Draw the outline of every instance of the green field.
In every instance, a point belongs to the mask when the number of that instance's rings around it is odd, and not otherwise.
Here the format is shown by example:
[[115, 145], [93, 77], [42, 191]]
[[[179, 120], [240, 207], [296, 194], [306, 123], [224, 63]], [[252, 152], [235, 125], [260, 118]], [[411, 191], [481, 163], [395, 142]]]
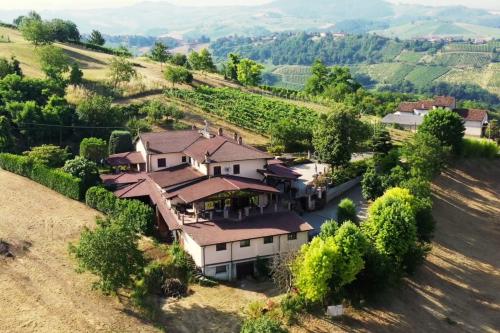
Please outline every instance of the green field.
[[419, 87], [430, 84], [433, 81], [437, 79], [449, 71], [449, 67], [439, 66], [429, 66], [419, 65], [414, 68], [406, 77], [405, 79], [411, 82], [416, 86]]
[[500, 41], [489, 41], [488, 43], [482, 44], [459, 43], [451, 43], [446, 46], [445, 46], [444, 50], [453, 52], [454, 51], [478, 52], [491, 52], [495, 50], [496, 48], [497, 52], [500, 52]]
[[422, 58], [427, 53], [423, 52], [419, 52], [404, 50], [395, 60], [398, 62], [414, 64], [417, 64]]
[[390, 84], [396, 82], [402, 81], [415, 67], [412, 65], [401, 63], [380, 63], [382, 64], [364, 65], [359, 65], [352, 68], [353, 74], [364, 74], [368, 75], [373, 79], [380, 83], [385, 84]]
[[492, 61], [490, 53], [470, 52], [446, 52], [438, 55], [433, 59], [432, 63], [436, 65], [454, 67], [483, 67], [487, 65]]

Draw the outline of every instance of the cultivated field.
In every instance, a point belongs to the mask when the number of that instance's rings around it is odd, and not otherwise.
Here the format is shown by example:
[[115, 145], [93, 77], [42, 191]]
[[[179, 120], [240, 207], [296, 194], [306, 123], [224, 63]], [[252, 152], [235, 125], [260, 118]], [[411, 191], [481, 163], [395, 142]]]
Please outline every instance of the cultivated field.
[[[448, 170], [433, 185], [435, 201], [434, 214], [438, 222], [433, 249], [426, 262], [414, 277], [392, 292], [380, 298], [379, 304], [368, 305], [362, 309], [349, 309], [343, 319], [333, 321], [307, 316], [302, 319], [300, 324], [291, 328], [292, 333], [327, 332], [498, 332], [500, 328], [500, 252], [500, 176], [500, 161], [461, 162], [459, 167]], [[88, 275], [78, 275], [74, 270], [74, 264], [67, 254], [67, 241], [75, 240], [84, 225], [92, 225], [96, 212], [19, 176], [0, 171], [0, 237], [14, 245], [15, 259], [0, 259], [0, 332], [154, 332], [155, 327], [127, 308], [116, 298], [102, 296], [99, 292], [90, 290], [92, 278]], [[192, 286], [190, 296], [170, 304], [160, 304], [163, 310], [156, 325], [171, 333], [210, 332], [237, 332], [243, 316], [242, 310], [251, 301], [277, 295], [269, 283], [260, 284], [244, 281], [239, 284], [212, 288]]]

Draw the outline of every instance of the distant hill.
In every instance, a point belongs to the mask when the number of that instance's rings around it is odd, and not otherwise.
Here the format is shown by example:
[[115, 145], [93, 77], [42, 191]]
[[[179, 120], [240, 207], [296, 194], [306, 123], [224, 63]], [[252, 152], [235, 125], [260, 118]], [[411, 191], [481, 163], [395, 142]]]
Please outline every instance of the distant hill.
[[[419, 37], [423, 34], [433, 33], [442, 36], [461, 34], [472, 37], [499, 37], [500, 16], [481, 9], [472, 9], [461, 6], [435, 7], [396, 4], [383, 0], [277, 0], [268, 4], [256, 6], [212, 6], [200, 7], [178, 6], [164, 2], [144, 2], [118, 8], [83, 10], [45, 10], [40, 12], [44, 18], [63, 18], [73, 20], [85, 34], [96, 28], [105, 34], [130, 35], [146, 35], [163, 36], [168, 35], [185, 38], [195, 38], [204, 34], [212, 39], [231, 35], [248, 36], [259, 36], [281, 31], [341, 31], [353, 33], [360, 33], [376, 30], [385, 35], [407, 37], [410, 33], [406, 27], [410, 24], [416, 25], [432, 23], [435, 27], [428, 30], [416, 29], [412, 37]], [[0, 20], [8, 22], [25, 12], [8, 10], [5, 6], [0, 9]]]

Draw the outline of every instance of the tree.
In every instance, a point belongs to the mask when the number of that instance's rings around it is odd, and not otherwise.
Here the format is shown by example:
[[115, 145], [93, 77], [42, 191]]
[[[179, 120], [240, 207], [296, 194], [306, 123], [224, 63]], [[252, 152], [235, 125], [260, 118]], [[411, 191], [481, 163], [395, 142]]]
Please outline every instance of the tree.
[[225, 73], [224, 71], [225, 76], [231, 80], [236, 81], [238, 80], [238, 66], [241, 60], [240, 56], [236, 54], [232, 53], [228, 54], [228, 59], [225, 66]]
[[317, 59], [311, 68], [311, 76], [306, 83], [304, 90], [307, 94], [313, 95], [317, 95], [321, 94], [325, 91], [327, 83], [327, 79], [329, 71], [328, 67], [324, 64], [321, 60]]
[[72, 134], [72, 128], [65, 128], [62, 126], [72, 126], [75, 116], [75, 111], [73, 106], [69, 105], [65, 98], [56, 95], [52, 95], [47, 102], [41, 111], [44, 124], [58, 125], [58, 127], [50, 127], [42, 129], [45, 137], [53, 139], [58, 139], [59, 144], [62, 145], [63, 136]]
[[162, 119], [170, 114], [170, 110], [168, 106], [163, 103], [159, 100], [150, 101], [140, 108], [139, 113], [147, 116], [150, 122], [156, 124], [160, 123]]
[[447, 109], [438, 109], [430, 111], [425, 117], [423, 121], [418, 130], [418, 131], [430, 134], [436, 137], [442, 144], [442, 145], [451, 147], [452, 153], [456, 155], [460, 153], [462, 145], [465, 129], [463, 120], [458, 113]]
[[101, 161], [107, 157], [108, 150], [108, 146], [105, 140], [98, 138], [91, 137], [89, 138], [85, 138], [81, 141], [80, 146], [80, 156], [85, 158], [96, 163], [101, 163]]
[[20, 76], [21, 78], [23, 75], [22, 70], [21, 70], [19, 61], [13, 56], [12, 56], [10, 62], [7, 58], [0, 57], [0, 79], [1, 79], [10, 74], [15, 74]]
[[49, 44], [54, 41], [53, 33], [51, 25], [47, 22], [42, 21], [38, 14], [38, 16], [31, 16], [23, 18], [20, 24], [19, 29], [25, 39], [31, 42], [35, 45], [40, 45]]
[[87, 41], [91, 44], [102, 46], [105, 44], [105, 40], [101, 34], [98, 30], [92, 30], [92, 31]]
[[385, 128], [380, 126], [376, 126], [374, 130], [373, 135], [371, 139], [371, 147], [373, 152], [381, 154], [386, 154], [393, 148], [392, 141], [389, 131]]
[[150, 52], [150, 58], [154, 60], [155, 61], [160, 62], [161, 66], [170, 58], [170, 55], [168, 51], [168, 47], [163, 43], [159, 41], [156, 41], [154, 45]]
[[[88, 271], [98, 276], [98, 280], [93, 285], [100, 289], [106, 294], [117, 291], [120, 288], [130, 286], [133, 280], [133, 277], [139, 275], [145, 265], [145, 261], [141, 252], [138, 247], [136, 234], [112, 224], [108, 226], [99, 226], [94, 230], [86, 229], [82, 232], [80, 240], [77, 245], [70, 245], [70, 253], [72, 253], [78, 262], [79, 267], [81, 271]], [[111, 224], [105, 222], [103, 224]]]
[[73, 85], [79, 85], [82, 83], [83, 79], [83, 73], [76, 62], [73, 62], [71, 66], [71, 68], [69, 78], [69, 83]]
[[97, 184], [99, 180], [99, 171], [96, 163], [85, 158], [81, 156], [76, 156], [74, 159], [66, 161], [62, 170], [78, 178], [82, 179], [85, 188], [89, 188]]
[[42, 47], [38, 51], [38, 55], [39, 59], [42, 69], [48, 78], [58, 82], [63, 82], [63, 74], [66, 73], [69, 69], [70, 62], [68, 57], [61, 48], [50, 45]]
[[115, 154], [132, 151], [133, 150], [132, 137], [130, 132], [126, 131], [120, 131], [116, 130], [111, 133], [109, 141], [109, 155]]
[[6, 105], [6, 110], [11, 114], [11, 118], [13, 123], [20, 128], [20, 133], [26, 137], [28, 145], [30, 146], [38, 143], [42, 133], [39, 129], [35, 124], [39, 124], [42, 119], [43, 121], [43, 116], [40, 108], [35, 101], [29, 101], [25, 102], [8, 102]]
[[54, 39], [60, 42], [76, 41], [80, 41], [80, 34], [76, 24], [70, 21], [66, 21], [61, 19], [53, 19], [48, 23], [52, 30], [52, 34]]
[[216, 70], [216, 66], [214, 65], [212, 57], [209, 51], [206, 48], [201, 50], [198, 56], [199, 60], [199, 66], [202, 71], [214, 72]]
[[192, 51], [188, 56], [188, 62], [190, 66], [193, 70], [198, 70], [202, 69], [202, 61], [198, 52], [194, 51]]
[[261, 80], [262, 70], [265, 68], [261, 64], [249, 59], [243, 59], [237, 64], [237, 68], [238, 76], [237, 74], [238, 81], [242, 84], [246, 86], [258, 86]]
[[295, 259], [297, 255], [297, 252], [292, 251], [290, 252], [284, 252], [277, 255], [273, 257], [271, 263], [270, 267], [270, 271], [272, 279], [275, 284], [281, 291], [286, 292], [290, 292], [293, 286], [293, 277], [292, 266]]
[[26, 16], [22, 15], [19, 16], [12, 21], [13, 25], [17, 26], [18, 27], [19, 27], [21, 23]]
[[337, 103], [333, 110], [327, 114], [322, 114], [317, 125], [314, 130], [312, 142], [315, 149], [321, 160], [335, 167], [345, 166], [349, 163], [354, 147], [360, 139], [360, 135], [359, 128], [363, 125], [357, 113], [352, 107]]
[[110, 62], [108, 76], [111, 82], [115, 88], [121, 83], [125, 82], [129, 82], [137, 76], [137, 71], [133, 68], [133, 64], [129, 61], [128, 61], [126, 57], [122, 56], [112, 58]]
[[368, 218], [362, 225], [365, 235], [373, 242], [375, 249], [389, 261], [394, 263], [395, 273], [403, 271], [403, 262], [407, 254], [416, 246], [417, 238], [417, 232], [414, 207], [415, 199], [407, 189], [397, 188], [393, 188], [386, 191], [384, 195], [377, 199], [371, 206], [368, 213]]
[[413, 138], [405, 142], [402, 151], [402, 156], [410, 167], [410, 174], [414, 177], [432, 180], [435, 176], [439, 175], [444, 165], [446, 157], [449, 151], [448, 147], [443, 147], [438, 138], [427, 132], [418, 131]]
[[186, 55], [179, 53], [174, 53], [170, 59], [170, 63], [176, 66], [179, 66], [186, 67], [189, 65], [188, 60]]
[[339, 227], [338, 223], [334, 220], [326, 220], [321, 226], [319, 237], [325, 239], [329, 237], [334, 237], [339, 228]]
[[340, 202], [338, 206], [337, 217], [338, 222], [342, 224], [343, 223], [347, 221], [350, 221], [355, 223], [357, 222], [357, 218], [356, 207], [354, 203], [351, 199], [345, 198]]
[[0, 115], [0, 152], [5, 152], [11, 149], [12, 143], [12, 138], [11, 127], [8, 119], [6, 116]]
[[151, 132], [152, 130], [151, 126], [148, 121], [147, 121], [143, 119], [139, 119], [135, 117], [133, 117], [129, 119], [129, 120], [126, 124], [127, 129], [128, 129], [133, 137], [137, 137], [140, 133], [144, 133]]
[[52, 168], [60, 167], [64, 165], [65, 161], [69, 158], [70, 155], [67, 150], [55, 145], [43, 145], [34, 147], [29, 151], [22, 153], [27, 156], [30, 160], [36, 163], [40, 163]]
[[99, 95], [91, 95], [80, 103], [77, 107], [76, 113], [80, 121], [87, 125], [94, 127], [115, 127], [121, 124], [123, 116], [119, 108], [112, 106], [112, 98]]
[[176, 67], [170, 66], [165, 70], [164, 75], [166, 80], [171, 82], [172, 84], [172, 88], [174, 88], [175, 84], [184, 83], [189, 84], [193, 81], [193, 77], [190, 71], [182, 67]]
[[365, 199], [370, 200], [374, 200], [383, 194], [384, 190], [382, 181], [382, 177], [377, 173], [376, 167], [370, 166], [366, 171], [363, 176], [361, 183], [362, 187], [362, 194]]

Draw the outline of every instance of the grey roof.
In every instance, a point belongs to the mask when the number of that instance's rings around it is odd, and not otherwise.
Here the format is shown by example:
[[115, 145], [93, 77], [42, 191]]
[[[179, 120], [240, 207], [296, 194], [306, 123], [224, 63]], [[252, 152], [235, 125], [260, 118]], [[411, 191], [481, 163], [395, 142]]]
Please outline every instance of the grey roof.
[[421, 125], [424, 117], [422, 116], [411, 114], [398, 114], [392, 113], [394, 114], [389, 114], [385, 116], [382, 120], [382, 123], [390, 124], [411, 125]]

